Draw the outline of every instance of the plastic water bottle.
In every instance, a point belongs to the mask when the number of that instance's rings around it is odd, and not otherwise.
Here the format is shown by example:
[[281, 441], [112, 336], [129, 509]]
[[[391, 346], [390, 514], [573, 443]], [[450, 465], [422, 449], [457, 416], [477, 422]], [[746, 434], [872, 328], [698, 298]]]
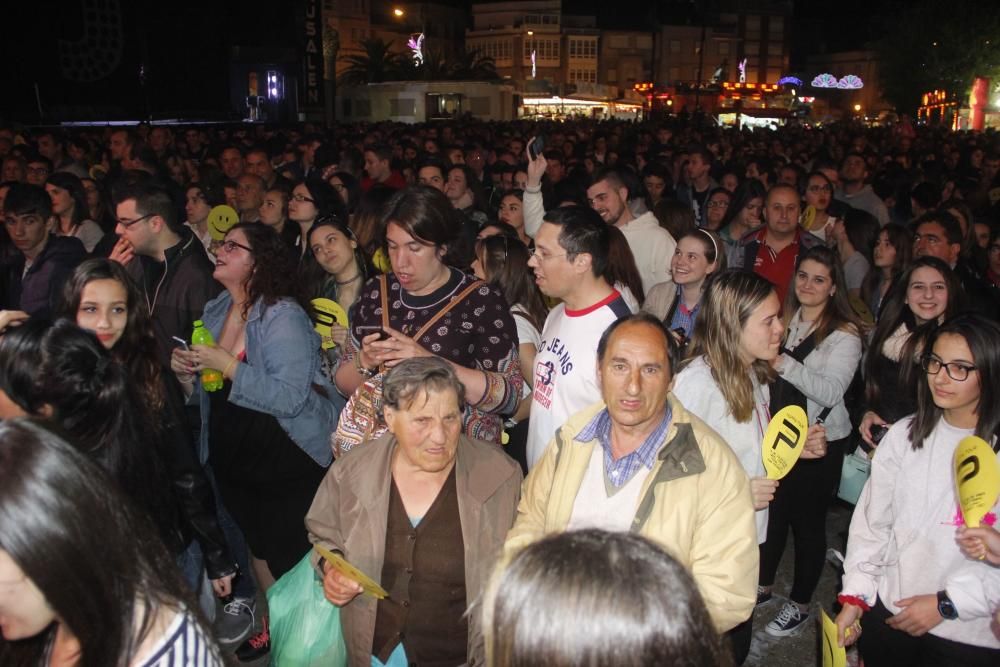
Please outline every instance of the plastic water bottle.
[[[206, 368], [201, 371], [201, 383], [204, 390], [208, 392], [213, 392], [222, 389], [224, 385], [224, 379], [222, 371], [215, 369]], [[211, 332], [206, 328], [201, 320], [194, 321], [194, 329], [192, 335], [192, 344], [198, 345], [215, 346], [215, 342]]]

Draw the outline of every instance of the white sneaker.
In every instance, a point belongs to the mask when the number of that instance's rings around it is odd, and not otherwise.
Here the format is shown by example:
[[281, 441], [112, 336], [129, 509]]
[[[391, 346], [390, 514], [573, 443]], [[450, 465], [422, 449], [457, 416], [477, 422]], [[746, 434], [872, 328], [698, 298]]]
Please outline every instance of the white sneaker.
[[765, 629], [766, 633], [775, 637], [781, 637], [790, 636], [798, 633], [809, 619], [810, 615], [806, 612], [801, 611], [795, 603], [791, 602], [785, 602], [775, 619], [768, 623]]
[[254, 626], [255, 598], [233, 597], [231, 601], [223, 606], [223, 613], [219, 615], [213, 627], [216, 638], [220, 644], [227, 645], [239, 644], [249, 636]]

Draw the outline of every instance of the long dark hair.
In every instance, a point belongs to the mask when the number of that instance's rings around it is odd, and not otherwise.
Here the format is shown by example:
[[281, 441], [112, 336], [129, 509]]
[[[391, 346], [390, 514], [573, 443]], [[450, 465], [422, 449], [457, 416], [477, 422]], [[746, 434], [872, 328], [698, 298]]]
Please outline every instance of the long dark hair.
[[[628, 288], [641, 304], [645, 297], [641, 277], [635, 262], [634, 256], [622, 231], [614, 225], [607, 225], [607, 233], [608, 243], [607, 252], [607, 265], [603, 276], [608, 283], [613, 286], [618, 282]], [[669, 262], [669, 257], [663, 260]]]
[[816, 262], [827, 268], [835, 290], [819, 318], [814, 324], [815, 342], [817, 346], [833, 331], [841, 330], [862, 337], [864, 333], [864, 326], [852, 308], [848, 294], [843, 266], [836, 252], [825, 246], [814, 246], [799, 255], [795, 265], [795, 272], [784, 305], [784, 320], [786, 328], [800, 305], [795, 289], [796, 276], [802, 264], [808, 260]]
[[[354, 233], [344, 221], [334, 216], [325, 216], [317, 219], [309, 229], [305, 242], [305, 253], [299, 267], [300, 277], [300, 283], [310, 298], [326, 296], [337, 291], [331, 288], [331, 282], [335, 288], [336, 278], [328, 273], [319, 263], [312, 249], [311, 237], [314, 232], [323, 227], [331, 228], [356, 244], [353, 252], [355, 266], [360, 277], [359, 285], [363, 285], [375, 272], [370, 258], [356, 238]], [[341, 304], [345, 308], [349, 308], [350, 304]]]
[[246, 236], [254, 266], [245, 285], [247, 299], [242, 308], [242, 314], [245, 319], [254, 304], [260, 299], [266, 307], [273, 305], [281, 298], [293, 298], [307, 313], [311, 312], [309, 302], [299, 281], [295, 260], [288, 252], [287, 247], [274, 229], [258, 222], [235, 224], [226, 234], [240, 229]]
[[476, 253], [488, 281], [502, 292], [509, 305], [520, 305], [526, 312], [514, 314], [523, 316], [540, 332], [543, 327], [549, 311], [527, 265], [530, 254], [527, 248], [516, 236], [512, 238], [503, 234], [499, 234], [481, 239], [476, 245]]
[[957, 276], [943, 260], [932, 256], [924, 256], [913, 261], [901, 274], [887, 295], [877, 324], [874, 331], [865, 363], [866, 398], [870, 405], [880, 401], [880, 389], [876, 383], [878, 359], [887, 341], [901, 326], [905, 326], [910, 335], [903, 347], [899, 362], [901, 387], [911, 386], [917, 366], [914, 360], [916, 352], [925, 349], [925, 342], [939, 323], [931, 321], [918, 325], [912, 311], [906, 303], [907, 292], [912, 274], [917, 269], [927, 267], [939, 272], [947, 283], [948, 303], [943, 316], [946, 321], [959, 312], [964, 304], [963, 292]]
[[485, 604], [484, 622], [491, 661], [498, 667], [572, 667], [578, 665], [593, 667], [684, 665], [692, 667], [718, 667], [732, 664], [727, 650], [723, 648], [698, 588], [683, 566], [652, 542], [640, 535], [589, 530], [555, 534], [532, 544], [517, 554], [494, 586]]
[[[197, 615], [197, 606], [188, 599], [180, 575], [146, 515], [138, 511], [107, 474], [76, 449], [32, 420], [18, 419], [0, 422], [0, 545], [37, 588], [60, 621], [80, 643], [80, 667], [124, 667], [132, 663], [140, 646], [148, 637], [157, 618], [164, 609], [180, 609], [181, 605]], [[0, 641], [0, 663], [7, 665], [37, 665], [58, 627], [54, 623], [38, 637], [14, 642]]]
[[[767, 193], [760, 181], [754, 178], [751, 178], [744, 181], [735, 191], [729, 206], [719, 228], [720, 230], [728, 226], [742, 211], [753, 199], [759, 198], [762, 202], [762, 207], [766, 199]], [[763, 221], [763, 214], [760, 219]]]
[[[974, 434], [987, 442], [996, 451], [997, 445], [994, 440], [1000, 433], [1000, 412], [996, 408], [1000, 398], [1000, 326], [992, 320], [975, 313], [966, 313], [946, 321], [929, 335], [924, 356], [930, 353], [935, 342], [943, 335], [958, 335], [964, 339], [972, 354], [972, 361], [976, 368], [974, 372], [980, 388], [980, 396], [976, 407], [977, 420]], [[943, 415], [943, 410], [935, 404], [929, 385], [930, 375], [925, 375], [918, 384], [917, 397], [917, 411], [910, 425], [909, 434], [913, 449], [920, 449]], [[943, 373], [947, 370], [942, 367], [939, 372]]]
[[87, 203], [86, 194], [81, 179], [72, 173], [64, 172], [57, 172], [52, 174], [47, 178], [46, 183], [67, 191], [73, 200], [74, 204], [74, 208], [71, 220], [71, 229], [75, 229], [85, 220], [89, 218], [89, 208]]
[[163, 371], [157, 359], [157, 345], [148, 311], [145, 306], [139, 286], [118, 262], [102, 258], [89, 259], [79, 265], [65, 285], [57, 312], [61, 316], [75, 321], [80, 307], [83, 291], [88, 284], [97, 280], [112, 280], [118, 282], [126, 291], [127, 320], [124, 332], [111, 351], [111, 356], [128, 369], [133, 380], [153, 414], [157, 414], [164, 404], [164, 399], [160, 377]]
[[[894, 262], [891, 270], [892, 276], [891, 282], [895, 282], [906, 267], [910, 264], [912, 253], [912, 233], [905, 227], [895, 223], [890, 223], [883, 227], [876, 236], [876, 245], [881, 234], [885, 233], [889, 244], [893, 246], [896, 252]], [[874, 248], [870, 268], [863, 281], [860, 290], [860, 295], [866, 304], [870, 303], [872, 295], [882, 279], [882, 270], [874, 265]]]
[[159, 454], [147, 430], [155, 415], [138, 398], [127, 369], [114, 360], [94, 335], [79, 328], [72, 321], [63, 319], [54, 322], [33, 318], [0, 337], [0, 389], [29, 416], [44, 416], [64, 433], [72, 443], [109, 473], [129, 495], [157, 521], [163, 540], [176, 549], [180, 546], [175, 531], [178, 524], [177, 506]]

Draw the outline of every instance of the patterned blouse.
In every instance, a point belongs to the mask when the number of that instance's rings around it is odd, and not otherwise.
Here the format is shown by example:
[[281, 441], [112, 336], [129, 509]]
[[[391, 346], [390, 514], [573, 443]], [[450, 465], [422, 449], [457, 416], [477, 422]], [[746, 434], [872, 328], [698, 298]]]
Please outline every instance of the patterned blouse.
[[[499, 290], [485, 283], [445, 314], [417, 342], [430, 352], [457, 365], [482, 371], [486, 376], [487, 390], [481, 399], [467, 406], [463, 418], [465, 432], [469, 437], [500, 443], [504, 416], [516, 411], [523, 384], [517, 352], [518, 340], [516, 326], [507, 303]], [[428, 321], [476, 279], [452, 268], [452, 274], [446, 285], [426, 296], [415, 296], [403, 292], [394, 274], [387, 274], [389, 314], [389, 326], [411, 337]], [[340, 363], [352, 362], [362, 339], [359, 326], [382, 326], [382, 311], [379, 278], [368, 280], [350, 313], [350, 334]]]

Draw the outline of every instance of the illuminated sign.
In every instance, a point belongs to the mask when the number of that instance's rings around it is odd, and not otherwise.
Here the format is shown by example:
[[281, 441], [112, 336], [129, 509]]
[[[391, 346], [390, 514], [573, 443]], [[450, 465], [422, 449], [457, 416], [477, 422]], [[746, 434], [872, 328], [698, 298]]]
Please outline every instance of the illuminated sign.
[[531, 75], [533, 79], [536, 78], [536, 50], [532, 50], [531, 55], [531, 63], [532, 71]]
[[746, 83], [746, 72], [747, 58], [745, 58], [740, 61], [738, 65], [739, 75], [739, 83]]
[[785, 76], [778, 80], [778, 85], [791, 85], [801, 87], [803, 84], [802, 80], [796, 77], [792, 76]]
[[855, 75], [847, 75], [840, 79], [833, 75], [828, 73], [824, 73], [816, 76], [812, 81], [811, 86], [818, 88], [858, 89], [863, 88], [863, 82], [861, 78]]
[[423, 65], [424, 61], [424, 57], [422, 49], [425, 38], [425, 34], [421, 33], [417, 36], [411, 36], [407, 44], [408, 48], [410, 48], [412, 52], [412, 56], [414, 61], [417, 66]]

